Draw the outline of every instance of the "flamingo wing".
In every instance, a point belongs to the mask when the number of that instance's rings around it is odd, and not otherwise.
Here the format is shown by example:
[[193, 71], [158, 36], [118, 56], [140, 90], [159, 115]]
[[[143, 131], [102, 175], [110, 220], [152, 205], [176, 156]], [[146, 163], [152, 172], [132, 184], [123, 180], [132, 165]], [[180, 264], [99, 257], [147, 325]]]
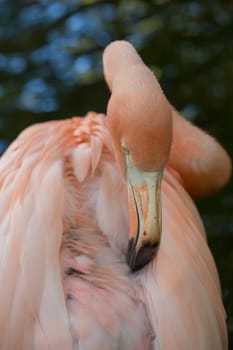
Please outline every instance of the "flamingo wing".
[[0, 193], [1, 211], [0, 278], [1, 287], [0, 308], [0, 339], [1, 349], [49, 349], [49, 343], [52, 336], [54, 346], [60, 349], [72, 349], [72, 344], [68, 326], [68, 320], [65, 305], [59, 268], [59, 251], [62, 238], [63, 227], [62, 223], [64, 200], [63, 162], [65, 150], [63, 146], [67, 138], [66, 132], [61, 132], [61, 124], [54, 122], [33, 126], [25, 130], [8, 149], [1, 159], [0, 164], [0, 178], [1, 188]]
[[113, 156], [111, 138], [105, 126], [105, 116], [89, 113], [86, 118], [78, 118], [35, 125], [25, 130], [12, 144], [0, 160], [0, 221], [0, 284], [0, 349], [5, 350], [42, 350], [56, 349], [60, 350], [83, 349], [100, 349], [113, 350], [118, 349], [151, 350], [151, 331], [143, 303], [139, 302], [129, 276], [129, 270], [125, 261], [128, 239], [128, 216], [125, 186], [119, 173]]

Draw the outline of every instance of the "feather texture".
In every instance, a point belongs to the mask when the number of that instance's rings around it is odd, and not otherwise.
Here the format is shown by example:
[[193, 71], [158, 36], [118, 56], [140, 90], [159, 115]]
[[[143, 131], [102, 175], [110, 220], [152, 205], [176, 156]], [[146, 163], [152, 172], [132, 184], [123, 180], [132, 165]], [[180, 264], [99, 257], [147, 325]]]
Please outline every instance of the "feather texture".
[[167, 168], [163, 182], [163, 228], [161, 244], [156, 258], [146, 267], [135, 275], [131, 274], [126, 263], [129, 223], [126, 188], [115, 161], [111, 139], [105, 124], [105, 116], [89, 113], [85, 119], [75, 118], [36, 125], [23, 132], [9, 148], [0, 161], [0, 285], [5, 287], [0, 289], [0, 349], [5, 350], [70, 350], [120, 349], [125, 350], [195, 350], [227, 350], [225, 314], [221, 300], [219, 280], [213, 259], [206, 243], [204, 229], [194, 204], [177, 179], [174, 170]]
[[163, 183], [163, 230], [160, 248], [156, 258], [146, 269], [146, 273], [140, 273], [140, 279], [144, 290], [145, 300], [153, 329], [157, 330], [157, 345], [154, 349], [171, 349], [175, 350], [196, 349], [204, 350], [209, 349], [227, 349], [227, 339], [225, 319], [225, 313], [222, 303], [218, 276], [214, 262], [206, 242], [204, 230], [196, 208], [188, 195], [170, 172], [166, 170]]

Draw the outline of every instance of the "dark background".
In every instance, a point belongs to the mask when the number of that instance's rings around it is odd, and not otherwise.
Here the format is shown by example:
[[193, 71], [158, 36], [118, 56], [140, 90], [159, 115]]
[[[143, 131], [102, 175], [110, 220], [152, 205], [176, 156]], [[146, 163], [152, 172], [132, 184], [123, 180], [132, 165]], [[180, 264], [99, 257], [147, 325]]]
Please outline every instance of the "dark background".
[[[138, 0], [116, 1], [48, 1], [0, 0], [0, 149], [1, 153], [23, 128], [33, 123], [51, 119], [56, 119], [85, 114], [88, 110], [105, 111], [109, 93], [103, 80], [101, 58], [104, 47], [111, 41], [117, 39], [127, 39], [135, 45], [146, 63], [154, 71], [170, 101], [188, 118], [219, 139], [231, 155], [233, 148], [232, 133], [233, 103], [233, 29], [232, 2], [211, 0], [189, 1], [161, 0], [142, 1]], [[215, 257], [219, 271], [223, 289], [223, 297], [228, 316], [228, 325], [230, 340], [230, 348], [233, 349], [233, 202], [232, 185], [228, 185], [221, 193], [198, 203], [207, 230], [210, 247]]]

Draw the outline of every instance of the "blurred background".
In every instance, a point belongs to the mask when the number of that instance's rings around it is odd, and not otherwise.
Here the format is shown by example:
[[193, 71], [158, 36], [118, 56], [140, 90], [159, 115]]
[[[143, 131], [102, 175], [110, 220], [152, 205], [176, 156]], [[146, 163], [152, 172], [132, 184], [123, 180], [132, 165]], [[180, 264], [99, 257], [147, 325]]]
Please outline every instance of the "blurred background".
[[[219, 139], [231, 155], [233, 150], [233, 85], [233, 3], [229, 1], [205, 0], [194, 1], [158, 0], [97, 1], [91, 0], [58, 1], [46, 0], [35, 1], [27, 0], [0, 0], [0, 154], [23, 128], [31, 124], [51, 119], [59, 119], [84, 114], [90, 110], [105, 112], [109, 93], [103, 79], [101, 58], [104, 47], [114, 39], [127, 39], [136, 46], [145, 62], [154, 71], [170, 101], [188, 118]], [[230, 349], [233, 349], [233, 187], [230, 183], [221, 193], [198, 203], [207, 231], [210, 246], [217, 263], [223, 289], [223, 297], [228, 316], [228, 325], [230, 340]]]

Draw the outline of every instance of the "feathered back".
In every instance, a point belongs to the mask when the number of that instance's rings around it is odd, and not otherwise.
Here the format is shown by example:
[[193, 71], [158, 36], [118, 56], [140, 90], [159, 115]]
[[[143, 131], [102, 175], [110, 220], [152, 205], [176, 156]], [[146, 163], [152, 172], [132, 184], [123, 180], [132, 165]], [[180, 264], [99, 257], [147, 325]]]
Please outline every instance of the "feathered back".
[[[128, 218], [123, 216], [122, 206], [127, 209], [127, 199], [118, 193], [121, 180], [113, 158], [111, 139], [105, 125], [105, 116], [91, 113], [84, 119], [74, 118], [70, 120], [51, 122], [33, 126], [24, 131], [9, 148], [0, 160], [0, 336], [0, 350], [69, 350], [73, 349], [73, 342], [63, 288], [61, 267], [65, 260], [60, 261], [60, 249], [68, 221], [72, 220], [74, 187], [69, 187], [71, 177], [75, 175], [77, 181], [81, 183], [89, 176], [98, 173], [100, 189], [97, 194], [87, 193], [90, 202], [95, 197], [95, 219], [100, 232], [107, 237], [107, 251], [116, 254], [118, 243], [121, 253], [125, 253], [123, 246], [127, 242]], [[124, 271], [118, 279], [114, 277], [114, 284], [121, 287], [115, 292], [108, 288], [114, 297], [111, 305], [116, 305], [115, 312], [127, 314], [127, 322], [136, 327], [135, 333], [128, 333], [134, 329], [113, 315], [118, 330], [125, 340], [134, 338], [133, 349], [142, 348], [138, 340], [145, 334], [143, 326], [150, 332], [143, 310], [137, 309], [138, 303], [133, 294], [137, 281], [141, 282], [143, 292], [139, 288], [138, 295], [145, 304], [155, 336], [154, 349], [191, 350], [227, 350], [227, 340], [224, 309], [222, 303], [218, 277], [214, 262], [205, 240], [205, 235], [199, 216], [191, 199], [174, 175], [174, 170], [167, 168], [163, 182], [163, 233], [157, 256], [147, 267], [139, 272], [135, 284], [133, 276], [131, 282], [125, 264], [121, 271], [116, 264], [117, 272]], [[116, 349], [117, 345], [110, 336], [106, 349]], [[128, 341], [120, 349], [129, 349]], [[92, 334], [92, 341], [96, 341], [97, 333]], [[102, 259], [101, 264], [108, 260], [108, 255]], [[151, 338], [146, 348], [151, 349]], [[90, 328], [94, 326], [89, 315]], [[96, 314], [100, 315], [98, 303]], [[123, 232], [124, 237], [122, 241], [120, 236]]]
[[64, 162], [69, 158], [73, 164], [77, 178], [82, 181], [90, 172], [94, 172], [104, 148], [111, 147], [111, 142], [104, 126], [104, 116], [91, 113], [84, 119], [74, 118], [69, 120], [50, 122], [33, 126], [25, 130], [12, 144], [0, 160], [0, 286], [0, 350], [23, 350], [72, 349], [72, 341], [68, 321], [61, 278], [59, 255], [64, 227], [64, 198], [65, 194], [64, 185]]

